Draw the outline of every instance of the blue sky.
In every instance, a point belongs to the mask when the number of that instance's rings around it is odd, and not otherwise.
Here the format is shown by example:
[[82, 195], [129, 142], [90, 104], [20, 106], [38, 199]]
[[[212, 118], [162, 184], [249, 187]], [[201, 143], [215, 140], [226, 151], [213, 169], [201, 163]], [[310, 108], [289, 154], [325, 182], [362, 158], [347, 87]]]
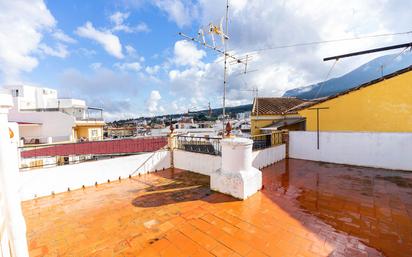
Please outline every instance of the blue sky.
[[[213, 107], [221, 107], [223, 67], [221, 57], [213, 52], [179, 38], [178, 31], [194, 36], [200, 28], [206, 28], [209, 23], [219, 24], [225, 10], [225, 3], [220, 0], [127, 0], [88, 1], [72, 0], [46, 1], [38, 0], [0, 0], [0, 61], [0, 84], [22, 83], [59, 89], [59, 96], [86, 99], [89, 105], [104, 107], [108, 120], [124, 118], [182, 112], [206, 107], [209, 101]], [[363, 1], [348, 0], [314, 1], [230, 0], [229, 50], [237, 56], [252, 55], [249, 70], [255, 70], [245, 75], [240, 75], [243, 68], [238, 65], [229, 65], [228, 105], [250, 104], [253, 96], [250, 89], [259, 88], [260, 96], [281, 96], [287, 89], [307, 85], [324, 79], [331, 65], [320, 60], [326, 56], [411, 40], [411, 34], [304, 47], [273, 50], [267, 49], [275, 46], [376, 34], [411, 31], [412, 18], [408, 11], [412, 5], [410, 1], [393, 0]], [[338, 76], [377, 56], [371, 55], [338, 62], [331, 76]], [[211, 43], [211, 37], [206, 37], [207, 42]]]

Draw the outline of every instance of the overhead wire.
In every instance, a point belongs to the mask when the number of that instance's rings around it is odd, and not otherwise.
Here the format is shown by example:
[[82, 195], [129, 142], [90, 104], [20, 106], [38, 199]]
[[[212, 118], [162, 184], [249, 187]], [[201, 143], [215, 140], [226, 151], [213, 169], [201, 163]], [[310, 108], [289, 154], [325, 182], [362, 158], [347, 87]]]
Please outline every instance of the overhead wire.
[[338, 61], [338, 60], [337, 58], [329, 70], [325, 78], [320, 84], [320, 86], [314, 98], [315, 99], [317, 98], [324, 85], [329, 77], [333, 69]]
[[383, 72], [384, 68], [390, 64], [400, 56], [405, 53], [405, 51], [408, 49], [412, 49], [409, 47], [405, 47], [401, 52], [396, 55], [389, 61], [380, 65], [380, 66], [381, 67], [377, 68], [381, 70], [381, 75], [383, 78]]
[[258, 53], [264, 51], [268, 51], [272, 50], [288, 48], [295, 47], [306, 46], [331, 43], [348, 41], [365, 39], [370, 38], [376, 38], [381, 37], [394, 36], [412, 34], [412, 30], [409, 31], [393, 33], [389, 33], [370, 35], [362, 36], [358, 37], [346, 38], [327, 40], [319, 41], [314, 41], [310, 42], [300, 43], [285, 45], [274, 46], [262, 48], [250, 51], [250, 53]]

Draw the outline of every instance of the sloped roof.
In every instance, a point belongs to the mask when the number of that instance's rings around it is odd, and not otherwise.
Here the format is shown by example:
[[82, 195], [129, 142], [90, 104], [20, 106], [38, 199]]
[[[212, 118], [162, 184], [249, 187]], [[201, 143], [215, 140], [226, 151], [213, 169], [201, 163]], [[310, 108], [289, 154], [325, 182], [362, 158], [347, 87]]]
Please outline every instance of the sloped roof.
[[288, 118], [280, 119], [275, 121], [269, 125], [262, 128], [259, 129], [261, 130], [276, 130], [276, 129], [291, 125], [292, 125], [306, 121], [305, 120], [305, 118], [298, 117], [294, 117], [292, 118]]
[[412, 65], [408, 67], [394, 72], [386, 75], [380, 78], [365, 83], [358, 86], [341, 92], [331, 96], [312, 100], [307, 102], [308, 103], [297, 106], [288, 110], [288, 113], [296, 113], [296, 112], [310, 107], [317, 104], [342, 96], [366, 87], [371, 86], [388, 79], [398, 76], [407, 72], [408, 72], [412, 71]]
[[306, 101], [293, 97], [260, 97], [254, 99], [252, 110], [252, 115], [281, 115], [283, 114], [290, 109], [305, 102]]

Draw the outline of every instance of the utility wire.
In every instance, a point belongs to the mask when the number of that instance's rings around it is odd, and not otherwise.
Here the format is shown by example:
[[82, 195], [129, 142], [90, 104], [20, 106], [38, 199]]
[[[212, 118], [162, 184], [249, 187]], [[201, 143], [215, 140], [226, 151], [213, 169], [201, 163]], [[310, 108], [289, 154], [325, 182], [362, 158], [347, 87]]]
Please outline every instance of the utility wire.
[[320, 86], [316, 94], [314, 99], [316, 99], [321, 91], [323, 87], [330, 75], [333, 69], [338, 61], [338, 60], [337, 58], [329, 70], [325, 78], [320, 84]]
[[381, 73], [381, 77], [383, 77], [383, 73], [384, 73], [383, 71], [385, 67], [386, 67], [390, 64], [396, 59], [403, 54], [404, 54], [404, 52], [408, 49], [410, 49], [410, 47], [405, 47], [402, 51], [395, 56], [389, 61], [380, 65], [380, 67], [376, 70], [379, 70], [380, 68]]
[[287, 45], [272, 46], [272, 47], [263, 48], [252, 51], [249, 53], [258, 53], [263, 51], [267, 51], [279, 49], [290, 48], [294, 47], [307, 46], [314, 45], [331, 43], [347, 41], [358, 40], [370, 38], [374, 38], [392, 36], [403, 35], [412, 34], [412, 30], [410, 31], [401, 32], [395, 33], [391, 33], [379, 34], [363, 36], [358, 37], [346, 38], [328, 40], [320, 41], [316, 41], [303, 43], [299, 43]]

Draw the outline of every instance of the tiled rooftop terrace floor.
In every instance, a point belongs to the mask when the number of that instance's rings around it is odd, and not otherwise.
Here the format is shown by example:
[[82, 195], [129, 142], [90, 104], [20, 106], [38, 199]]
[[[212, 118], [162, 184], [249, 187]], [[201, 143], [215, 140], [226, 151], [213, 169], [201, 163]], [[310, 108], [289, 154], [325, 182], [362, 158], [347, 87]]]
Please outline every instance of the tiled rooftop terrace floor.
[[30, 256], [249, 256], [381, 256], [377, 249], [389, 256], [412, 256], [412, 174], [376, 169], [339, 165], [289, 159], [263, 169], [264, 189], [244, 202], [209, 190], [209, 177], [179, 170], [167, 170], [107, 184], [24, 202], [23, 209], [28, 229]]

